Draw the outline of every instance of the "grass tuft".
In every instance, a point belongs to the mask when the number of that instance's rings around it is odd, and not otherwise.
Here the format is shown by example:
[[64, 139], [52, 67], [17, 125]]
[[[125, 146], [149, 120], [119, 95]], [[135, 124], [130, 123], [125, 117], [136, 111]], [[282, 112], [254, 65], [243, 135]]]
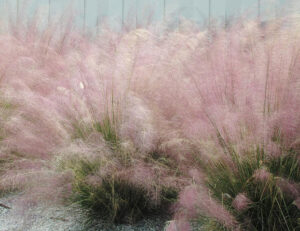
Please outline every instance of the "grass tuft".
[[[96, 219], [100, 219], [115, 223], [133, 223], [149, 215], [162, 214], [168, 211], [169, 206], [176, 201], [178, 194], [178, 190], [171, 188], [163, 188], [161, 195], [161, 200], [158, 204], [151, 198], [146, 189], [141, 186], [136, 185], [125, 179], [112, 175], [101, 177], [97, 177], [96, 173], [99, 169], [99, 165], [91, 162], [81, 160], [76, 162], [76, 166], [72, 166], [75, 176], [73, 187], [72, 201], [79, 204], [87, 211], [91, 221]], [[94, 175], [97, 181], [91, 182], [88, 181]]]
[[[221, 203], [233, 214], [246, 230], [296, 230], [300, 228], [298, 219], [300, 216], [300, 212], [293, 202], [297, 198], [292, 198], [279, 187], [278, 180], [284, 177], [289, 180], [296, 182], [299, 186], [299, 165], [297, 156], [295, 152], [290, 151], [286, 154], [276, 158], [272, 157], [267, 157], [263, 150], [258, 148], [257, 150], [247, 154], [247, 156], [242, 158], [237, 156], [232, 156], [232, 160], [236, 169], [232, 169], [228, 162], [221, 160], [214, 162], [205, 169], [208, 176], [207, 184], [213, 195], [213, 197]], [[239, 193], [245, 194], [251, 202], [247, 209], [242, 211], [238, 211], [232, 206], [233, 200], [237, 197]], [[258, 177], [258, 171], [262, 172]]]

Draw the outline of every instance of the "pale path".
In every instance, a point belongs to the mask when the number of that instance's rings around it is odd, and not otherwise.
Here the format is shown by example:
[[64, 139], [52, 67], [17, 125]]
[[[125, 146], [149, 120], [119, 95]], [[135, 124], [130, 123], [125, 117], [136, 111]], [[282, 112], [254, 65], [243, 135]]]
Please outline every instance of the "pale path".
[[44, 208], [40, 207], [28, 210], [26, 212], [16, 209], [17, 205], [15, 204], [16, 196], [12, 196], [7, 198], [1, 198], [0, 203], [11, 208], [10, 209], [0, 206], [0, 231], [71, 231], [163, 231], [165, 222], [158, 218], [146, 220], [144, 220], [134, 226], [126, 225], [113, 226], [102, 223], [97, 224], [88, 229], [83, 226], [83, 216], [79, 208], [71, 207], [68, 208], [64, 207], [50, 207]]

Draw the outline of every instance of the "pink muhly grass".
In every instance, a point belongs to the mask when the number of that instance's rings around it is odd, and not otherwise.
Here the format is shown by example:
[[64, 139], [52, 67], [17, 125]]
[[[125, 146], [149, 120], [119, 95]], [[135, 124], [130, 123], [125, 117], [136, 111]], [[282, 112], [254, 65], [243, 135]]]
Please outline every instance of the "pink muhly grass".
[[96, 188], [101, 186], [102, 182], [102, 178], [100, 176], [96, 175], [91, 175], [87, 177], [86, 182], [87, 184], [92, 186]]
[[287, 179], [279, 178], [276, 182], [277, 185], [280, 189], [284, 195], [294, 200], [300, 196], [300, 187], [299, 185], [288, 180]]
[[[72, 190], [72, 181], [73, 175], [69, 172], [59, 173], [52, 171], [43, 171], [38, 176], [34, 176], [30, 183], [31, 187], [25, 190], [26, 195], [25, 196], [26, 201], [32, 201], [33, 203], [37, 203], [41, 202], [45, 203], [60, 204], [65, 202], [64, 200], [70, 197]], [[37, 185], [36, 186], [35, 181], [42, 182], [41, 184]]]
[[160, 166], [154, 163], [144, 163], [136, 158], [134, 157], [132, 165], [130, 168], [122, 167], [119, 168], [117, 173], [114, 173], [116, 177], [124, 180], [144, 189], [146, 191], [147, 195], [152, 202], [158, 206], [161, 202], [161, 197], [164, 190], [169, 189], [175, 189], [177, 190], [187, 184], [187, 180], [180, 177], [173, 177], [174, 171], [168, 167], [164, 166]]
[[189, 172], [189, 174], [193, 181], [194, 182], [197, 184], [199, 184], [203, 183], [204, 179], [204, 175], [197, 169], [190, 169]]
[[159, 203], [159, 199], [161, 187], [162, 186], [160, 182], [163, 179], [160, 179], [161, 169], [157, 168], [152, 167], [154, 166], [144, 164], [142, 163], [138, 163], [138, 161], [136, 161], [136, 163], [130, 169], [126, 170], [127, 169], [121, 169], [123, 170], [118, 173], [119, 177], [145, 189], [146, 189], [147, 192], [149, 196], [155, 203]]
[[189, 218], [193, 218], [197, 217], [198, 213], [198, 206], [199, 206], [197, 202], [200, 200], [198, 191], [196, 187], [197, 186], [191, 186], [186, 188], [181, 192], [179, 202], [181, 207], [182, 207], [186, 210], [188, 219]]
[[195, 184], [187, 187], [180, 193], [179, 202], [179, 212], [174, 216], [184, 220], [189, 220], [197, 218], [197, 216], [202, 215], [209, 217], [214, 218], [224, 225], [229, 228], [236, 228], [237, 222], [233, 216], [220, 204], [210, 197], [208, 191], [204, 188], [198, 188]]
[[[100, 162], [103, 166], [95, 175], [88, 177], [87, 184], [97, 185], [103, 177], [116, 174], [146, 188], [155, 200], [162, 185], [176, 185], [181, 180], [187, 182], [182, 175], [177, 176], [172, 169], [164, 169], [159, 162], [144, 163], [150, 153], [156, 151], [158, 145], [163, 157], [172, 159], [177, 167], [196, 184], [201, 185], [204, 178], [195, 167], [195, 155], [206, 163], [219, 158], [226, 159], [231, 149], [242, 155], [258, 146], [264, 147], [271, 156], [281, 156], [284, 150], [294, 149], [299, 151], [300, 111], [299, 50], [298, 31], [293, 28], [278, 28], [276, 21], [263, 31], [256, 23], [250, 22], [236, 25], [225, 31], [218, 29], [210, 39], [208, 33], [182, 26], [180, 30], [160, 34], [148, 28], [119, 33], [106, 29], [93, 41], [72, 29], [71, 18], [61, 28], [52, 25], [44, 31], [39, 31], [36, 18], [26, 28], [26, 24], [15, 25], [12, 32], [0, 33], [0, 68], [1, 96], [8, 99], [14, 107], [1, 110], [0, 126], [5, 132], [1, 142], [7, 155], [2, 156], [8, 160], [13, 156], [14, 162], [1, 178], [1, 187], [13, 188], [18, 187], [25, 188], [35, 184], [33, 192], [36, 197], [57, 198], [70, 189], [71, 178], [64, 167], [62, 176], [55, 170], [74, 158]], [[237, 223], [232, 215], [220, 204], [211, 198], [208, 191], [194, 185], [185, 188], [181, 193], [178, 204], [184, 212], [179, 213], [178, 227], [189, 230], [187, 223], [183, 222], [202, 214], [216, 219], [231, 229]], [[100, 122], [115, 109], [120, 110], [120, 119], [117, 130], [121, 143], [119, 151], [111, 150], [102, 135], [94, 129], [94, 124]], [[238, 210], [244, 210], [250, 203], [244, 194], [238, 194], [232, 205]], [[272, 176], [264, 167], [255, 171], [253, 177], [256, 181], [267, 182]], [[281, 189], [294, 198], [299, 198], [292, 183], [278, 182]], [[130, 160], [124, 167], [122, 158], [127, 155]], [[43, 181], [44, 185], [36, 185], [33, 179]], [[2, 117], [2, 111], [8, 110], [8, 115]], [[78, 129], [81, 135], [73, 135]], [[176, 227], [176, 221], [169, 226]]]
[[282, 153], [282, 151], [280, 145], [271, 141], [272, 142], [268, 142], [265, 147], [266, 153], [270, 156], [275, 158], [279, 158]]
[[129, 95], [127, 99], [127, 104], [122, 111], [122, 118], [123, 120], [121, 130], [121, 135], [126, 139], [130, 139], [134, 144], [137, 149], [141, 152], [150, 152], [154, 150], [157, 139], [157, 134], [156, 129], [154, 126], [154, 120], [152, 112], [142, 100], [135, 96]]
[[234, 199], [232, 203], [232, 206], [238, 211], [242, 211], [247, 209], [252, 202], [245, 194], [246, 193], [239, 193]]
[[271, 177], [271, 173], [266, 169], [264, 168], [259, 169], [255, 170], [254, 175], [253, 173], [253, 177], [256, 181], [261, 182], [267, 182]]

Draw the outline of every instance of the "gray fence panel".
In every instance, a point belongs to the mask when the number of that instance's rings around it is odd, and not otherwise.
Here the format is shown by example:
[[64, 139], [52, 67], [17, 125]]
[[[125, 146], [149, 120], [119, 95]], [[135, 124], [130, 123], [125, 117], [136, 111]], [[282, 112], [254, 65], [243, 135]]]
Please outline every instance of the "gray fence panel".
[[76, 16], [74, 20], [78, 26], [88, 30], [96, 30], [103, 23], [107, 22], [117, 29], [121, 29], [126, 23], [132, 26], [142, 26], [146, 24], [150, 21], [155, 22], [171, 20], [178, 21], [184, 18], [200, 23], [209, 21], [209, 17], [216, 19], [228, 19], [244, 15], [248, 18], [258, 18], [260, 14], [260, 20], [268, 20], [272, 18], [279, 17], [282, 13], [281, 6], [288, 3], [297, 2], [293, 0], [0, 0], [0, 4], [2, 11], [2, 17], [4, 9], [7, 15], [23, 15], [32, 16], [36, 10], [42, 15], [44, 20], [54, 19], [62, 15], [72, 14]]

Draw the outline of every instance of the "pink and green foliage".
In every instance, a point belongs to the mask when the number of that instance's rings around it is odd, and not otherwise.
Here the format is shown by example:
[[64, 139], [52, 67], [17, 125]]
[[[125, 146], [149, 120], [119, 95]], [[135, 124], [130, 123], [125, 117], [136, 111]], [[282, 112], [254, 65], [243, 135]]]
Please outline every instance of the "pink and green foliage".
[[[104, 30], [96, 37], [91, 38], [76, 31], [70, 22], [63, 29], [54, 24], [40, 30], [34, 21], [27, 26], [20, 25], [0, 34], [0, 174], [0, 191], [23, 190], [33, 199], [48, 200], [52, 197], [59, 201], [86, 188], [96, 188], [109, 179], [116, 178], [127, 185], [134, 185], [145, 190], [151, 205], [159, 204], [166, 186], [181, 191], [175, 211], [175, 221], [170, 224], [168, 230], [174, 230], [177, 224], [183, 230], [191, 229], [188, 222], [203, 217], [212, 218], [211, 224], [221, 224], [224, 229], [240, 229], [253, 218], [251, 211], [258, 198], [250, 193], [258, 185], [267, 183], [270, 191], [260, 191], [262, 194], [273, 191], [289, 196], [280, 198], [283, 204], [288, 201], [294, 214], [299, 214], [299, 178], [299, 170], [300, 132], [300, 43], [299, 26], [295, 23], [291, 28], [279, 20], [262, 27], [255, 22], [238, 23], [226, 30], [204, 31], [183, 25], [175, 31], [158, 32], [144, 29], [119, 32]], [[97, 167], [87, 174], [78, 172], [78, 164], [82, 162], [97, 163]], [[233, 179], [231, 188], [215, 186], [222, 176], [227, 183]], [[296, 224], [293, 218], [281, 221], [289, 228]], [[251, 222], [247, 227], [258, 228], [265, 221]]]

